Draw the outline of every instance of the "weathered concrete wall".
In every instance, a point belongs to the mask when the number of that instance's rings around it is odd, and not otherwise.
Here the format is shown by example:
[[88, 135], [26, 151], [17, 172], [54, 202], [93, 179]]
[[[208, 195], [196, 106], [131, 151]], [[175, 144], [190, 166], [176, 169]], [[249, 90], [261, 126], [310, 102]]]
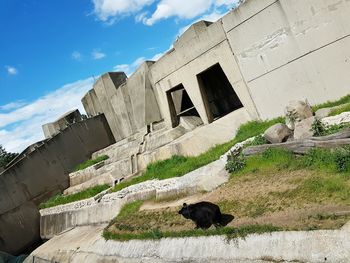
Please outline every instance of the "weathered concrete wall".
[[325, 1], [313, 0], [309, 1], [299, 0], [249, 0], [238, 9], [231, 12], [222, 19], [222, 23], [233, 52], [241, 70], [260, 115], [262, 119], [275, 117], [282, 114], [285, 106], [291, 100], [307, 98], [311, 104], [314, 104], [336, 99], [349, 93], [350, 74], [350, 51], [349, 47], [350, 41], [350, 2], [346, 0], [329, 0]]
[[162, 120], [158, 105], [149, 77], [149, 66], [155, 62], [146, 61], [127, 79], [125, 73], [107, 73], [97, 80], [94, 86], [94, 89], [89, 91], [82, 100], [85, 109], [88, 114], [94, 116], [97, 112], [101, 112], [105, 113], [106, 117], [114, 136], [117, 141], [124, 139], [141, 131], [149, 124]]
[[110, 128], [116, 141], [118, 141], [123, 138], [125, 138], [124, 129], [125, 124], [121, 122], [121, 120], [117, 118], [111, 99], [116, 93], [117, 95], [117, 90], [121, 84], [122, 84], [126, 81], [127, 77], [125, 73], [117, 72], [107, 73], [101, 76], [94, 85], [94, 89], [102, 110], [105, 115]]
[[166, 95], [167, 91], [181, 84], [183, 85], [204, 123], [208, 125], [209, 119], [207, 109], [204, 101], [197, 75], [216, 64], [219, 63], [235, 91], [252, 118], [257, 118], [257, 114], [247, 88], [241, 74], [227, 39], [221, 23], [209, 23], [202, 21], [191, 26], [174, 44], [174, 49], [160, 59], [150, 68], [151, 80], [153, 81], [162, 114], [168, 126], [171, 127], [171, 116]]
[[145, 62], [130, 76], [125, 83], [118, 88], [116, 94], [111, 97], [110, 99], [113, 106], [116, 117], [122, 125], [122, 139], [136, 133], [152, 122], [158, 121], [162, 120], [152, 87], [148, 77], [149, 67], [154, 62]]
[[91, 90], [87, 92], [87, 94], [83, 97], [81, 101], [88, 116], [90, 117], [98, 115], [104, 112], [97, 97], [96, 93], [94, 89], [91, 89]]
[[39, 212], [37, 206], [49, 197], [67, 188], [69, 184], [69, 179], [68, 175], [74, 168], [78, 164], [90, 158], [91, 154], [96, 151], [114, 143], [115, 141], [105, 119], [104, 115], [100, 115], [78, 123], [74, 123], [59, 134], [48, 140], [36, 149], [23, 157], [0, 175], [0, 251], [5, 251], [11, 254], [16, 254], [40, 239], [39, 230]]
[[53, 122], [52, 123], [44, 124], [42, 127], [44, 134], [46, 139], [51, 138], [62, 131], [70, 125], [74, 123], [82, 120], [82, 117], [78, 109], [76, 109], [66, 113]]
[[158, 240], [134, 240], [126, 242], [106, 241], [102, 236], [104, 225], [96, 226], [78, 227], [53, 238], [33, 252], [25, 261], [29, 263], [36, 262], [46, 262], [41, 259], [51, 262], [87, 262], [154, 263], [178, 262], [205, 263], [227, 263], [232, 262], [249, 263], [254, 262], [258, 263], [273, 262], [301, 262], [318, 263], [322, 262], [339, 263], [348, 263], [350, 256], [350, 223], [339, 230], [274, 232], [259, 235], [254, 234], [228, 241], [225, 236], [178, 238], [169, 238]]

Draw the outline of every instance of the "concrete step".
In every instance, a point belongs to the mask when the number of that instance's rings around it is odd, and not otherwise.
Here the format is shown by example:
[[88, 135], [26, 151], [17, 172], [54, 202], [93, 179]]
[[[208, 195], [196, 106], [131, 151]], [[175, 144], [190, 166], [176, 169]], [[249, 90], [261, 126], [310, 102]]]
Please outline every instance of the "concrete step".
[[97, 170], [93, 171], [89, 174], [84, 174], [83, 172], [80, 176], [79, 174], [74, 176], [74, 184], [63, 192], [66, 195], [74, 194], [95, 186], [100, 185], [107, 184], [111, 186], [115, 185], [115, 183], [119, 181], [123, 178], [133, 174], [132, 162], [131, 158], [127, 158], [117, 162], [109, 164]]

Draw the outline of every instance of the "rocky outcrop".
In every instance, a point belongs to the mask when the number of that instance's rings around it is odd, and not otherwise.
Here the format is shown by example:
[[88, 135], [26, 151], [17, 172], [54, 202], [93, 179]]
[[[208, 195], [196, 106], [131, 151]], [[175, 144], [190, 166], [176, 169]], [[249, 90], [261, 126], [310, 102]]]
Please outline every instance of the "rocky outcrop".
[[268, 129], [266, 130], [264, 134], [264, 138], [271, 143], [279, 143], [287, 141], [287, 140], [292, 134], [292, 130], [289, 129], [287, 125], [279, 123], [272, 126]]
[[295, 123], [294, 135], [294, 139], [297, 140], [311, 138], [313, 135], [312, 125], [315, 120], [315, 117], [310, 117], [299, 122]]
[[288, 105], [285, 110], [286, 120], [286, 125], [287, 125], [289, 129], [294, 130], [295, 126], [296, 123], [313, 116], [313, 112], [311, 107], [309, 103], [306, 101], [291, 101]]

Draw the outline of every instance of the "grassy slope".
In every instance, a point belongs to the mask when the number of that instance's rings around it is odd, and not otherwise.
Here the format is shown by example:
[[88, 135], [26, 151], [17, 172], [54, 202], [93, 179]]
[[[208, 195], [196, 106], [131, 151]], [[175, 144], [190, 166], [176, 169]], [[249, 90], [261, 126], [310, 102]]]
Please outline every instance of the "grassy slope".
[[256, 121], [250, 122], [241, 126], [237, 132], [236, 138], [226, 143], [214, 147], [206, 152], [195, 157], [174, 156], [171, 158], [166, 160], [153, 163], [149, 165], [144, 173], [140, 176], [117, 185], [112, 191], [118, 191], [128, 186], [154, 179], [165, 179], [175, 177], [179, 177], [218, 159], [223, 154], [229, 150], [233, 146], [237, 143], [262, 133], [272, 125], [279, 122], [283, 122], [282, 117], [268, 121], [260, 122]]
[[45, 202], [40, 204], [38, 208], [43, 209], [56, 206], [74, 202], [90, 198], [107, 189], [111, 186], [107, 185], [100, 185], [85, 190], [81, 192], [75, 194], [69, 195], [63, 196], [65, 195], [57, 195], [51, 198]]
[[[165, 209], [158, 211], [138, 211], [143, 202], [128, 204], [104, 232], [104, 238], [109, 239], [125, 240], [134, 239], [156, 239], [164, 237], [178, 237], [208, 235], [237, 233], [241, 230], [246, 233], [265, 232], [282, 229], [305, 230], [311, 229], [338, 228], [348, 220], [350, 216], [340, 216], [324, 213], [322, 208], [332, 207], [336, 209], [343, 207], [350, 208], [350, 150], [329, 151], [316, 149], [304, 156], [297, 156], [282, 150], [275, 149], [267, 151], [263, 154], [248, 158], [244, 169], [234, 174], [228, 184], [205, 196], [203, 200], [218, 202], [223, 212], [235, 215], [240, 226], [217, 229], [207, 231], [199, 230], [187, 230], [193, 228], [193, 224], [189, 220], [185, 220], [177, 214], [178, 206], [173, 209]], [[281, 213], [286, 213], [285, 218], [296, 214], [296, 218], [280, 222], [276, 227], [271, 224], [279, 221], [273, 218]], [[298, 214], [299, 210], [309, 214], [303, 218]], [[270, 216], [272, 218], [269, 222], [266, 216]]]
[[[123, 182], [115, 187], [112, 191], [118, 191], [131, 185], [154, 179], [164, 179], [181, 176], [218, 159], [223, 154], [229, 150], [232, 146], [251, 137], [256, 136], [264, 132], [268, 128], [274, 124], [281, 122], [285, 122], [283, 118], [278, 118], [268, 121], [253, 121], [243, 125], [239, 129], [235, 138], [228, 142], [214, 147], [199, 156], [194, 157], [174, 156], [171, 158], [166, 160], [153, 163], [149, 165], [144, 173], [139, 177], [134, 178], [128, 181]], [[313, 107], [314, 111], [321, 108], [341, 105], [346, 103], [350, 103], [350, 94], [337, 101], [324, 103]], [[61, 202], [68, 203], [84, 199], [85, 193], [79, 193], [76, 195], [81, 196], [81, 199], [77, 198], [68, 198], [56, 197], [52, 198], [47, 202], [41, 205], [46, 206], [46, 203], [51, 203], [49, 207], [59, 205], [61, 201], [56, 202], [52, 202], [53, 199], [58, 198], [58, 200], [65, 200]], [[94, 160], [89, 160], [76, 168], [77, 171], [88, 167], [108, 158], [108, 156], [101, 156]], [[67, 201], [69, 200], [75, 200], [73, 201]]]
[[331, 114], [329, 115], [332, 116], [338, 115], [344, 112], [349, 112], [350, 110], [350, 103], [346, 104], [345, 104], [340, 107], [337, 109], [332, 110]]
[[348, 96], [345, 96], [336, 101], [328, 101], [328, 102], [317, 105], [316, 104], [313, 108], [313, 110], [315, 113], [318, 109], [332, 107], [338, 106], [344, 104], [350, 103], [350, 95], [346, 95]]
[[[256, 233], [263, 233], [277, 231], [281, 230], [281, 228], [270, 225], [250, 225], [237, 228], [229, 227], [205, 230], [198, 229], [177, 231], [164, 231], [159, 228], [150, 227], [149, 222], [159, 220], [159, 216], [157, 217], [153, 214], [144, 213], [140, 214], [138, 212], [143, 202], [137, 201], [124, 206], [117, 218], [104, 230], [103, 235], [106, 240], [112, 239], [125, 241], [135, 239], [145, 240], [150, 239], [158, 240], [156, 239], [166, 238], [202, 236], [225, 235], [230, 239], [240, 237], [244, 237], [249, 234]], [[176, 221], [179, 216], [174, 213], [165, 212], [160, 214], [161, 216], [166, 218], [167, 220]], [[139, 225], [137, 226], [128, 223], [135, 221], [135, 218], [139, 220]], [[108, 231], [112, 226], [115, 231]]]
[[110, 158], [106, 155], [104, 155], [97, 157], [98, 158], [92, 160], [88, 160], [83, 163], [79, 164], [74, 170], [76, 172], [82, 170], [86, 168], [94, 165], [105, 160], [109, 159]]

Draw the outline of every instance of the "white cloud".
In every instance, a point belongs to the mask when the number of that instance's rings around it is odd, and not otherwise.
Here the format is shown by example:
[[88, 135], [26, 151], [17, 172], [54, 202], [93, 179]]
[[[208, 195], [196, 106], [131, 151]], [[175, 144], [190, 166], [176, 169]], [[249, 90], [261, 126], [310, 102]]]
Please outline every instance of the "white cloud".
[[101, 52], [102, 51], [97, 50], [93, 50], [92, 54], [91, 54], [93, 59], [95, 60], [99, 60], [105, 58], [106, 56], [106, 54]]
[[190, 22], [192, 23], [188, 25], [181, 28], [180, 29], [178, 32], [178, 36], [182, 35], [192, 24], [198, 22], [202, 20], [211, 22], [215, 22], [223, 16], [224, 16], [226, 12], [221, 12], [215, 9], [212, 13], [208, 14], [205, 15], [199, 18], [194, 21]]
[[91, 89], [93, 84], [93, 78], [82, 80], [64, 86], [40, 98], [33, 102], [6, 113], [0, 111], [0, 145], [3, 145], [8, 151], [15, 152], [19, 152], [26, 148], [29, 145], [37, 141], [44, 139], [44, 136], [41, 127], [42, 125], [53, 121], [63, 114], [73, 109], [78, 108], [83, 113], [85, 112], [81, 103], [81, 99], [87, 91]]
[[25, 105], [26, 103], [23, 101], [14, 101], [16, 102], [12, 102], [5, 105], [1, 105], [0, 108], [0, 112], [3, 111], [8, 111], [16, 109], [21, 107]]
[[158, 4], [156, 10], [150, 18], [142, 20], [147, 25], [152, 25], [157, 22], [164, 19], [175, 16], [181, 19], [191, 19], [206, 12], [210, 9], [212, 5], [212, 1], [204, 0], [193, 0], [189, 1], [179, 0], [161, 0]]
[[113, 23], [118, 17], [123, 16], [131, 15], [136, 13], [154, 2], [154, 0], [92, 0], [94, 5], [94, 12], [98, 19], [105, 22]]
[[144, 62], [147, 60], [153, 61], [157, 61], [164, 53], [159, 53], [155, 55], [152, 58], [148, 59], [145, 57], [140, 57], [130, 64], [121, 64], [114, 66], [113, 70], [117, 72], [120, 71], [124, 72], [128, 77]]
[[127, 76], [130, 76], [145, 60], [146, 62], [146, 58], [144, 57], [140, 57], [135, 60], [135, 61], [130, 64], [123, 64], [117, 65], [113, 68], [115, 72], [116, 71], [120, 71], [124, 72]]
[[216, 1], [215, 5], [218, 6], [227, 5], [225, 6], [231, 7], [235, 7], [244, 2], [246, 0], [216, 0]]
[[11, 75], [17, 75], [18, 73], [18, 71], [15, 67], [11, 66], [5, 66], [6, 69], [8, 74]]
[[[175, 17], [179, 19], [192, 19], [211, 11], [212, 13], [213, 9], [222, 7], [227, 9], [229, 8], [236, 7], [240, 2], [244, 2], [244, 0], [92, 0], [94, 7], [94, 12], [98, 19], [107, 23], [111, 24], [120, 19], [126, 16], [135, 16], [135, 20], [150, 26], [160, 21], [171, 17]], [[157, 3], [156, 9], [152, 14], [147, 7], [155, 2]]]
[[76, 51], [74, 51], [71, 55], [71, 56], [74, 60], [78, 60], [77, 61], [82, 59], [82, 54], [80, 52]]

